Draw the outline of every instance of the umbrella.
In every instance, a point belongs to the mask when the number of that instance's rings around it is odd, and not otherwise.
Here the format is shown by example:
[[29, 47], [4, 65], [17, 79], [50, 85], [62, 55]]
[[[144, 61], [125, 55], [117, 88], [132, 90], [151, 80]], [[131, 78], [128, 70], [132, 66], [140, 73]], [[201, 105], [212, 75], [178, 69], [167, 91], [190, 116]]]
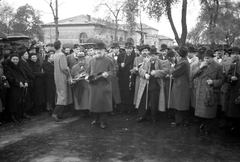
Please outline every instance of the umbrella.
[[24, 35], [20, 33], [13, 33], [8, 35], [7, 34], [7, 39], [10, 41], [26, 40], [31, 39], [29, 36]]
[[94, 44], [99, 43], [103, 43], [103, 41], [99, 39], [95, 38], [90, 38], [84, 43], [96, 43]]
[[74, 44], [72, 43], [64, 43], [62, 46], [65, 48], [73, 48]]
[[7, 37], [7, 35], [0, 31], [0, 38], [2, 38], [6, 39]]

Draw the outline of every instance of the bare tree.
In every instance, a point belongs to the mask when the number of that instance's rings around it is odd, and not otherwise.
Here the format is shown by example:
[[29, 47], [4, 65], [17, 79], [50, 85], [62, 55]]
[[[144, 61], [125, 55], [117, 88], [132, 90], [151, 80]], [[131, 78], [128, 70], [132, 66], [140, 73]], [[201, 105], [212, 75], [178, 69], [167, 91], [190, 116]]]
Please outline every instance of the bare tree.
[[49, 1], [51, 2], [49, 2], [46, 0], [45, 0], [46, 4], [47, 2], [50, 7], [54, 18], [55, 28], [55, 40], [58, 40], [59, 38], [58, 23], [58, 18], [59, 20], [58, 15], [58, 0], [55, 0], [55, 9], [54, 9], [52, 0]]

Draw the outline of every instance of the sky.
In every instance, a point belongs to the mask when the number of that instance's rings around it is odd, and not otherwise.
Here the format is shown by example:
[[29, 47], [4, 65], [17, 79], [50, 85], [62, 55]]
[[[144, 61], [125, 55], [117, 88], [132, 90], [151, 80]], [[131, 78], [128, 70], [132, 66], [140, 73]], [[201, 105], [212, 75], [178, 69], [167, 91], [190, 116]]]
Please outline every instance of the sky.
[[[99, 0], [58, 0], [59, 8], [58, 7], [59, 13], [59, 20], [83, 14], [88, 14], [94, 17], [103, 17], [104, 15], [98, 12], [98, 13], [94, 12], [94, 8]], [[16, 9], [17, 8], [26, 4], [30, 5], [35, 9], [42, 11], [41, 13], [42, 17], [41, 20], [45, 23], [53, 22], [53, 16], [50, 8], [47, 2], [51, 1], [49, 0], [1, 0], [0, 3], [4, 1], [8, 3]], [[166, 17], [162, 17], [160, 21], [158, 22], [152, 20], [145, 14], [142, 18], [142, 22], [159, 30], [159, 34], [162, 35], [169, 37], [174, 39], [174, 35], [172, 31], [171, 27]], [[192, 29], [196, 23], [196, 22], [200, 8], [199, 5], [198, 0], [196, 1], [191, 0], [188, 3], [187, 22], [188, 30]], [[181, 4], [179, 5], [174, 7], [173, 10], [173, 19], [177, 29], [179, 33], [180, 36], [181, 32]]]

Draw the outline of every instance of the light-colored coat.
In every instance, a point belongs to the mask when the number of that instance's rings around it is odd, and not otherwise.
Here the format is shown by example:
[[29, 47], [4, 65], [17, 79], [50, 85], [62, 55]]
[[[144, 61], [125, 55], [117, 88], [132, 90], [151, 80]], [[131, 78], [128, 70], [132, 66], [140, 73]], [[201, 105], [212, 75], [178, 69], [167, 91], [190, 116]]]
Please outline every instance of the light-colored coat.
[[[160, 86], [160, 90], [159, 101], [158, 110], [161, 111], [166, 111], [165, 102], [164, 90], [164, 86], [163, 79], [162, 78], [166, 75], [162, 73], [162, 63], [160, 59], [157, 59], [155, 62], [155, 68], [156, 74], [153, 76], [159, 79], [157, 79]], [[144, 92], [145, 88], [147, 84], [148, 80], [145, 79], [145, 75], [147, 72], [148, 74], [151, 67], [151, 64], [148, 58], [143, 61], [143, 65], [140, 67], [139, 71], [140, 77], [141, 75], [139, 87], [136, 104], [136, 108], [139, 108], [140, 102]]]
[[[195, 116], [201, 117], [204, 118], [215, 118], [217, 113], [218, 99], [219, 94], [221, 85], [222, 85], [223, 75], [222, 69], [220, 65], [214, 61], [207, 67], [207, 68], [205, 71], [200, 69], [200, 67], [196, 68], [193, 72], [193, 80], [194, 78], [198, 78], [198, 80], [196, 86], [197, 87], [196, 92], [196, 99]], [[215, 102], [213, 106], [205, 106], [204, 101], [205, 97], [206, 99], [206, 94], [205, 92], [207, 87], [207, 83], [205, 82], [210, 78], [212, 81], [213, 79], [214, 98]]]
[[182, 111], [189, 110], [190, 100], [190, 65], [188, 59], [185, 57], [184, 57], [179, 60], [179, 61], [175, 66], [175, 67], [172, 72], [173, 80], [174, 78], [173, 82], [170, 101], [170, 108], [173, 108], [177, 110]]
[[[135, 88], [134, 99], [133, 104], [136, 105], [137, 98], [138, 92], [140, 81], [140, 76], [138, 72], [134, 71], [134, 72], [136, 76], [135, 84]], [[143, 62], [144, 58], [145, 57], [136, 57], [134, 60], [134, 62], [133, 67], [137, 67], [138, 69], [139, 64]]]
[[54, 78], [56, 86], [57, 100], [56, 105], [67, 105], [72, 103], [73, 102], [72, 98], [72, 94], [70, 85], [68, 81], [70, 74], [68, 71], [68, 69], [66, 57], [62, 52], [58, 51], [56, 51], [56, 52], [54, 55]]

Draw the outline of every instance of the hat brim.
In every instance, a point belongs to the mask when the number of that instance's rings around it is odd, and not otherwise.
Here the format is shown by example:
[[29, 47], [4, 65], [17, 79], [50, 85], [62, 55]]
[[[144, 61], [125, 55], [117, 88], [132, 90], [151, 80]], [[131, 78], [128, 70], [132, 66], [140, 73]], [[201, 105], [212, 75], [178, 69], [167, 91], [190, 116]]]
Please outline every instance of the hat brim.
[[163, 51], [167, 49], [168, 50], [171, 48], [163, 48], [159, 50], [162, 51]]

